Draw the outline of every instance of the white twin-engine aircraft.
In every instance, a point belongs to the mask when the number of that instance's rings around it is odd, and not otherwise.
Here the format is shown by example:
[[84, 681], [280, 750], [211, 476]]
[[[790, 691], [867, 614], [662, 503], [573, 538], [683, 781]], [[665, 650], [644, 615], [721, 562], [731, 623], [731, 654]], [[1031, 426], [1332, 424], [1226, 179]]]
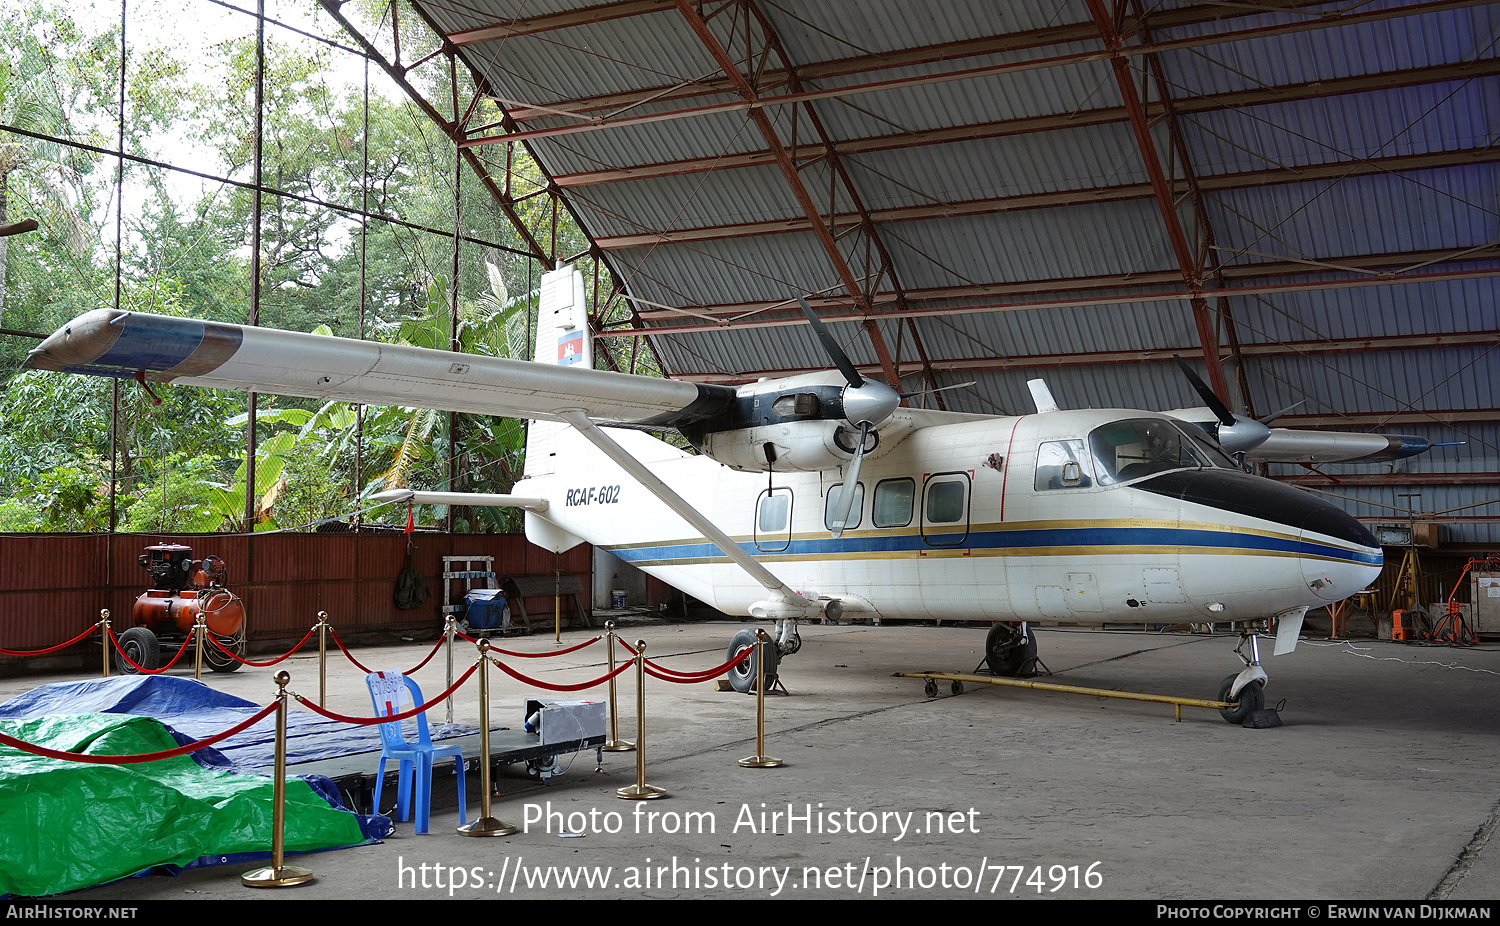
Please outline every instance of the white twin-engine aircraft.
[[[1059, 410], [1041, 381], [1033, 382], [1036, 415], [994, 416], [907, 408], [891, 387], [863, 378], [809, 309], [806, 313], [839, 371], [766, 380], [732, 388], [594, 370], [581, 273], [568, 266], [544, 276], [535, 363], [113, 310], [87, 312], [47, 338], [27, 361], [32, 368], [372, 404], [531, 418], [523, 479], [507, 497], [416, 493], [416, 501], [524, 507], [528, 539], [555, 552], [589, 541], [720, 610], [780, 622], [766, 669], [800, 646], [795, 621], [817, 616], [995, 621], [985, 649], [993, 672], [1028, 675], [1037, 661], [1030, 621], [1164, 623], [1279, 620], [1277, 652], [1293, 647], [1305, 612], [1365, 588], [1383, 564], [1378, 542], [1354, 518], [1310, 493], [1244, 472], [1230, 454], [1275, 459], [1277, 443], [1294, 448], [1294, 459], [1386, 459], [1426, 449], [1421, 439], [1287, 431], [1231, 415], [1204, 387], [1208, 408], [1171, 413], [1115, 409]], [[1237, 652], [1246, 667], [1220, 686], [1232, 723], [1263, 705], [1264, 673], [1252, 631], [1245, 629]], [[676, 428], [702, 453], [694, 456], [641, 431]], [[731, 678], [741, 691], [754, 683], [749, 660]], [[729, 646], [735, 654], [754, 638], [742, 630]]]

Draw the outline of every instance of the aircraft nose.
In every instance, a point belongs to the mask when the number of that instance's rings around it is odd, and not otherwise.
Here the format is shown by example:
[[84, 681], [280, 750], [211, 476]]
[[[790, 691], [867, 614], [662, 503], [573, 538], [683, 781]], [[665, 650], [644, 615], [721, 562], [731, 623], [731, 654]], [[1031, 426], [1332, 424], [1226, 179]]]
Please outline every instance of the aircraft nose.
[[[1332, 602], [1341, 600], [1365, 588], [1379, 576], [1383, 562], [1383, 552], [1374, 537], [1356, 519], [1339, 509], [1337, 518], [1330, 513], [1319, 519], [1315, 527], [1304, 526], [1302, 531], [1303, 551], [1300, 560], [1303, 576], [1309, 590], [1321, 600]], [[1343, 539], [1345, 543], [1330, 543], [1328, 538]]]
[[1280, 525], [1282, 533], [1296, 536], [1296, 542], [1281, 541], [1277, 548], [1283, 555], [1293, 552], [1309, 591], [1320, 600], [1338, 601], [1364, 588], [1378, 576], [1384, 558], [1376, 538], [1356, 519], [1324, 498], [1283, 483], [1228, 469], [1171, 472], [1135, 484], [1136, 488]]

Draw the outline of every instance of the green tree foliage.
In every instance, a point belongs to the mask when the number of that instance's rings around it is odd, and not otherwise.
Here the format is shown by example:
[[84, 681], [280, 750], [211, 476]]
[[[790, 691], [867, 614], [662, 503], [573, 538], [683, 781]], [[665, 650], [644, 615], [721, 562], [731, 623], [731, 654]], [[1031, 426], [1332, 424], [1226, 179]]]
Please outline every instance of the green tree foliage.
[[[130, 10], [123, 127], [119, 120], [120, 23], [76, 20], [55, 0], [22, 0], [0, 12], [0, 221], [35, 215], [45, 227], [0, 251], [0, 325], [46, 332], [85, 310], [113, 307], [234, 322], [248, 321], [252, 287], [254, 129], [254, 19], [204, 2], [204, 11], [233, 21], [229, 34], [197, 48], [180, 47], [173, 12]], [[454, 145], [423, 113], [387, 84], [367, 92], [351, 72], [348, 52], [268, 28], [261, 183], [275, 191], [260, 194], [260, 324], [521, 359], [531, 357], [540, 267], [504, 248], [524, 249], [522, 238], [466, 166], [456, 173]], [[511, 419], [262, 397], [257, 413], [254, 512], [246, 521], [246, 397], [185, 387], [153, 387], [160, 404], [134, 382], [23, 372], [10, 378], [0, 400], [0, 530], [101, 530], [109, 526], [112, 473], [119, 529], [177, 532], [287, 528], [346, 514], [386, 487], [508, 492], [521, 473], [525, 426]], [[556, 244], [560, 255], [586, 252], [588, 241], [565, 213], [554, 217], [548, 196], [533, 196], [516, 205], [535, 240]], [[518, 530], [521, 521], [514, 511], [480, 508], [450, 513], [459, 530]], [[546, 180], [519, 147], [512, 154], [510, 189], [519, 196], [542, 189]], [[111, 150], [118, 136], [129, 153], [178, 164], [195, 175], [85, 151], [70, 142]], [[0, 338], [6, 372], [14, 371], [34, 341]], [[422, 70], [437, 83], [425, 88], [430, 100], [449, 99], [445, 67]], [[456, 309], [453, 303], [455, 186], [459, 229]], [[431, 524], [450, 515], [443, 508], [423, 508], [418, 519]], [[408, 56], [433, 36], [402, 36]], [[492, 103], [482, 102], [476, 125], [498, 118]], [[116, 210], [122, 211], [118, 267], [114, 234]], [[585, 279], [594, 286], [592, 258], [582, 259]], [[404, 523], [405, 511], [386, 511], [385, 519]]]

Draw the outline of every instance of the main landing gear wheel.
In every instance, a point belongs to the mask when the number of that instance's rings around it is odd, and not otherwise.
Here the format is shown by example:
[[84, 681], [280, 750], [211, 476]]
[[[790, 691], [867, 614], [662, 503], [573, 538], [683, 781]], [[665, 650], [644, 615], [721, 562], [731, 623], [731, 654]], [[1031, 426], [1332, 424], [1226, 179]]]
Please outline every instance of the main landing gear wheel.
[[[212, 671], [227, 673], [236, 671], [243, 665], [240, 661], [226, 654], [210, 641], [205, 641], [203, 659]], [[223, 636], [213, 635], [213, 639], [240, 658], [244, 657], [246, 650], [246, 636], [243, 628], [238, 635], [232, 636]]]
[[[156, 669], [160, 660], [160, 647], [158, 639], [152, 631], [144, 627], [130, 627], [118, 636], [118, 650], [115, 654], [115, 664], [120, 673], [126, 675], [140, 674], [141, 669], [148, 670]], [[125, 661], [126, 656], [140, 669]]]
[[1034, 674], [1037, 655], [1037, 645], [1034, 635], [1028, 632], [1024, 634], [1020, 626], [1002, 622], [994, 625], [987, 635], [985, 646], [986, 659], [993, 673], [1003, 677], [1020, 677], [1024, 674], [1028, 676]]
[[1264, 705], [1263, 681], [1257, 679], [1252, 681], [1245, 686], [1232, 701], [1229, 696], [1230, 692], [1237, 675], [1230, 675], [1220, 685], [1216, 700], [1229, 702], [1232, 706], [1220, 710], [1221, 715], [1226, 722], [1241, 726], [1252, 712], [1263, 709]]
[[[729, 670], [728, 677], [732, 687], [738, 692], [747, 693], [754, 690], [757, 671], [756, 667], [757, 655], [753, 651], [751, 656]], [[756, 650], [756, 634], [754, 630], [742, 629], [733, 636], [727, 650], [727, 659], [733, 659], [746, 649]], [[774, 642], [768, 642], [764, 649], [766, 659], [765, 678], [767, 689], [773, 684], [777, 676], [780, 654]]]

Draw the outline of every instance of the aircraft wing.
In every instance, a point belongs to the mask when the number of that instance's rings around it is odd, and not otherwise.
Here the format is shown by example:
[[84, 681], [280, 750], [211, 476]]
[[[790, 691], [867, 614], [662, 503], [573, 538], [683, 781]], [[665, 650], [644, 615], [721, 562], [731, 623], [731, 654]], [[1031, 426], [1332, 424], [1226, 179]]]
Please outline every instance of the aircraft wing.
[[1377, 462], [1411, 457], [1425, 452], [1433, 446], [1427, 439], [1415, 436], [1268, 427], [1252, 419], [1236, 415], [1233, 428], [1223, 426], [1211, 408], [1170, 409], [1165, 414], [1196, 425], [1219, 441], [1226, 451], [1233, 453], [1244, 451], [1247, 462], [1325, 463], [1340, 462]]
[[735, 403], [733, 388], [597, 370], [583, 364], [557, 365], [221, 323], [106, 309], [83, 314], [57, 331], [30, 352], [25, 365], [30, 368], [387, 406], [407, 406], [532, 419], [563, 420], [563, 412], [580, 410], [599, 423], [669, 428], [714, 416]]
[[1271, 428], [1269, 436], [1262, 444], [1247, 452], [1246, 459], [1251, 462], [1329, 463], [1334, 462], [1376, 462], [1405, 458], [1425, 452], [1433, 446], [1427, 439], [1408, 435], [1390, 435], [1370, 433], [1302, 430], [1285, 428]]

